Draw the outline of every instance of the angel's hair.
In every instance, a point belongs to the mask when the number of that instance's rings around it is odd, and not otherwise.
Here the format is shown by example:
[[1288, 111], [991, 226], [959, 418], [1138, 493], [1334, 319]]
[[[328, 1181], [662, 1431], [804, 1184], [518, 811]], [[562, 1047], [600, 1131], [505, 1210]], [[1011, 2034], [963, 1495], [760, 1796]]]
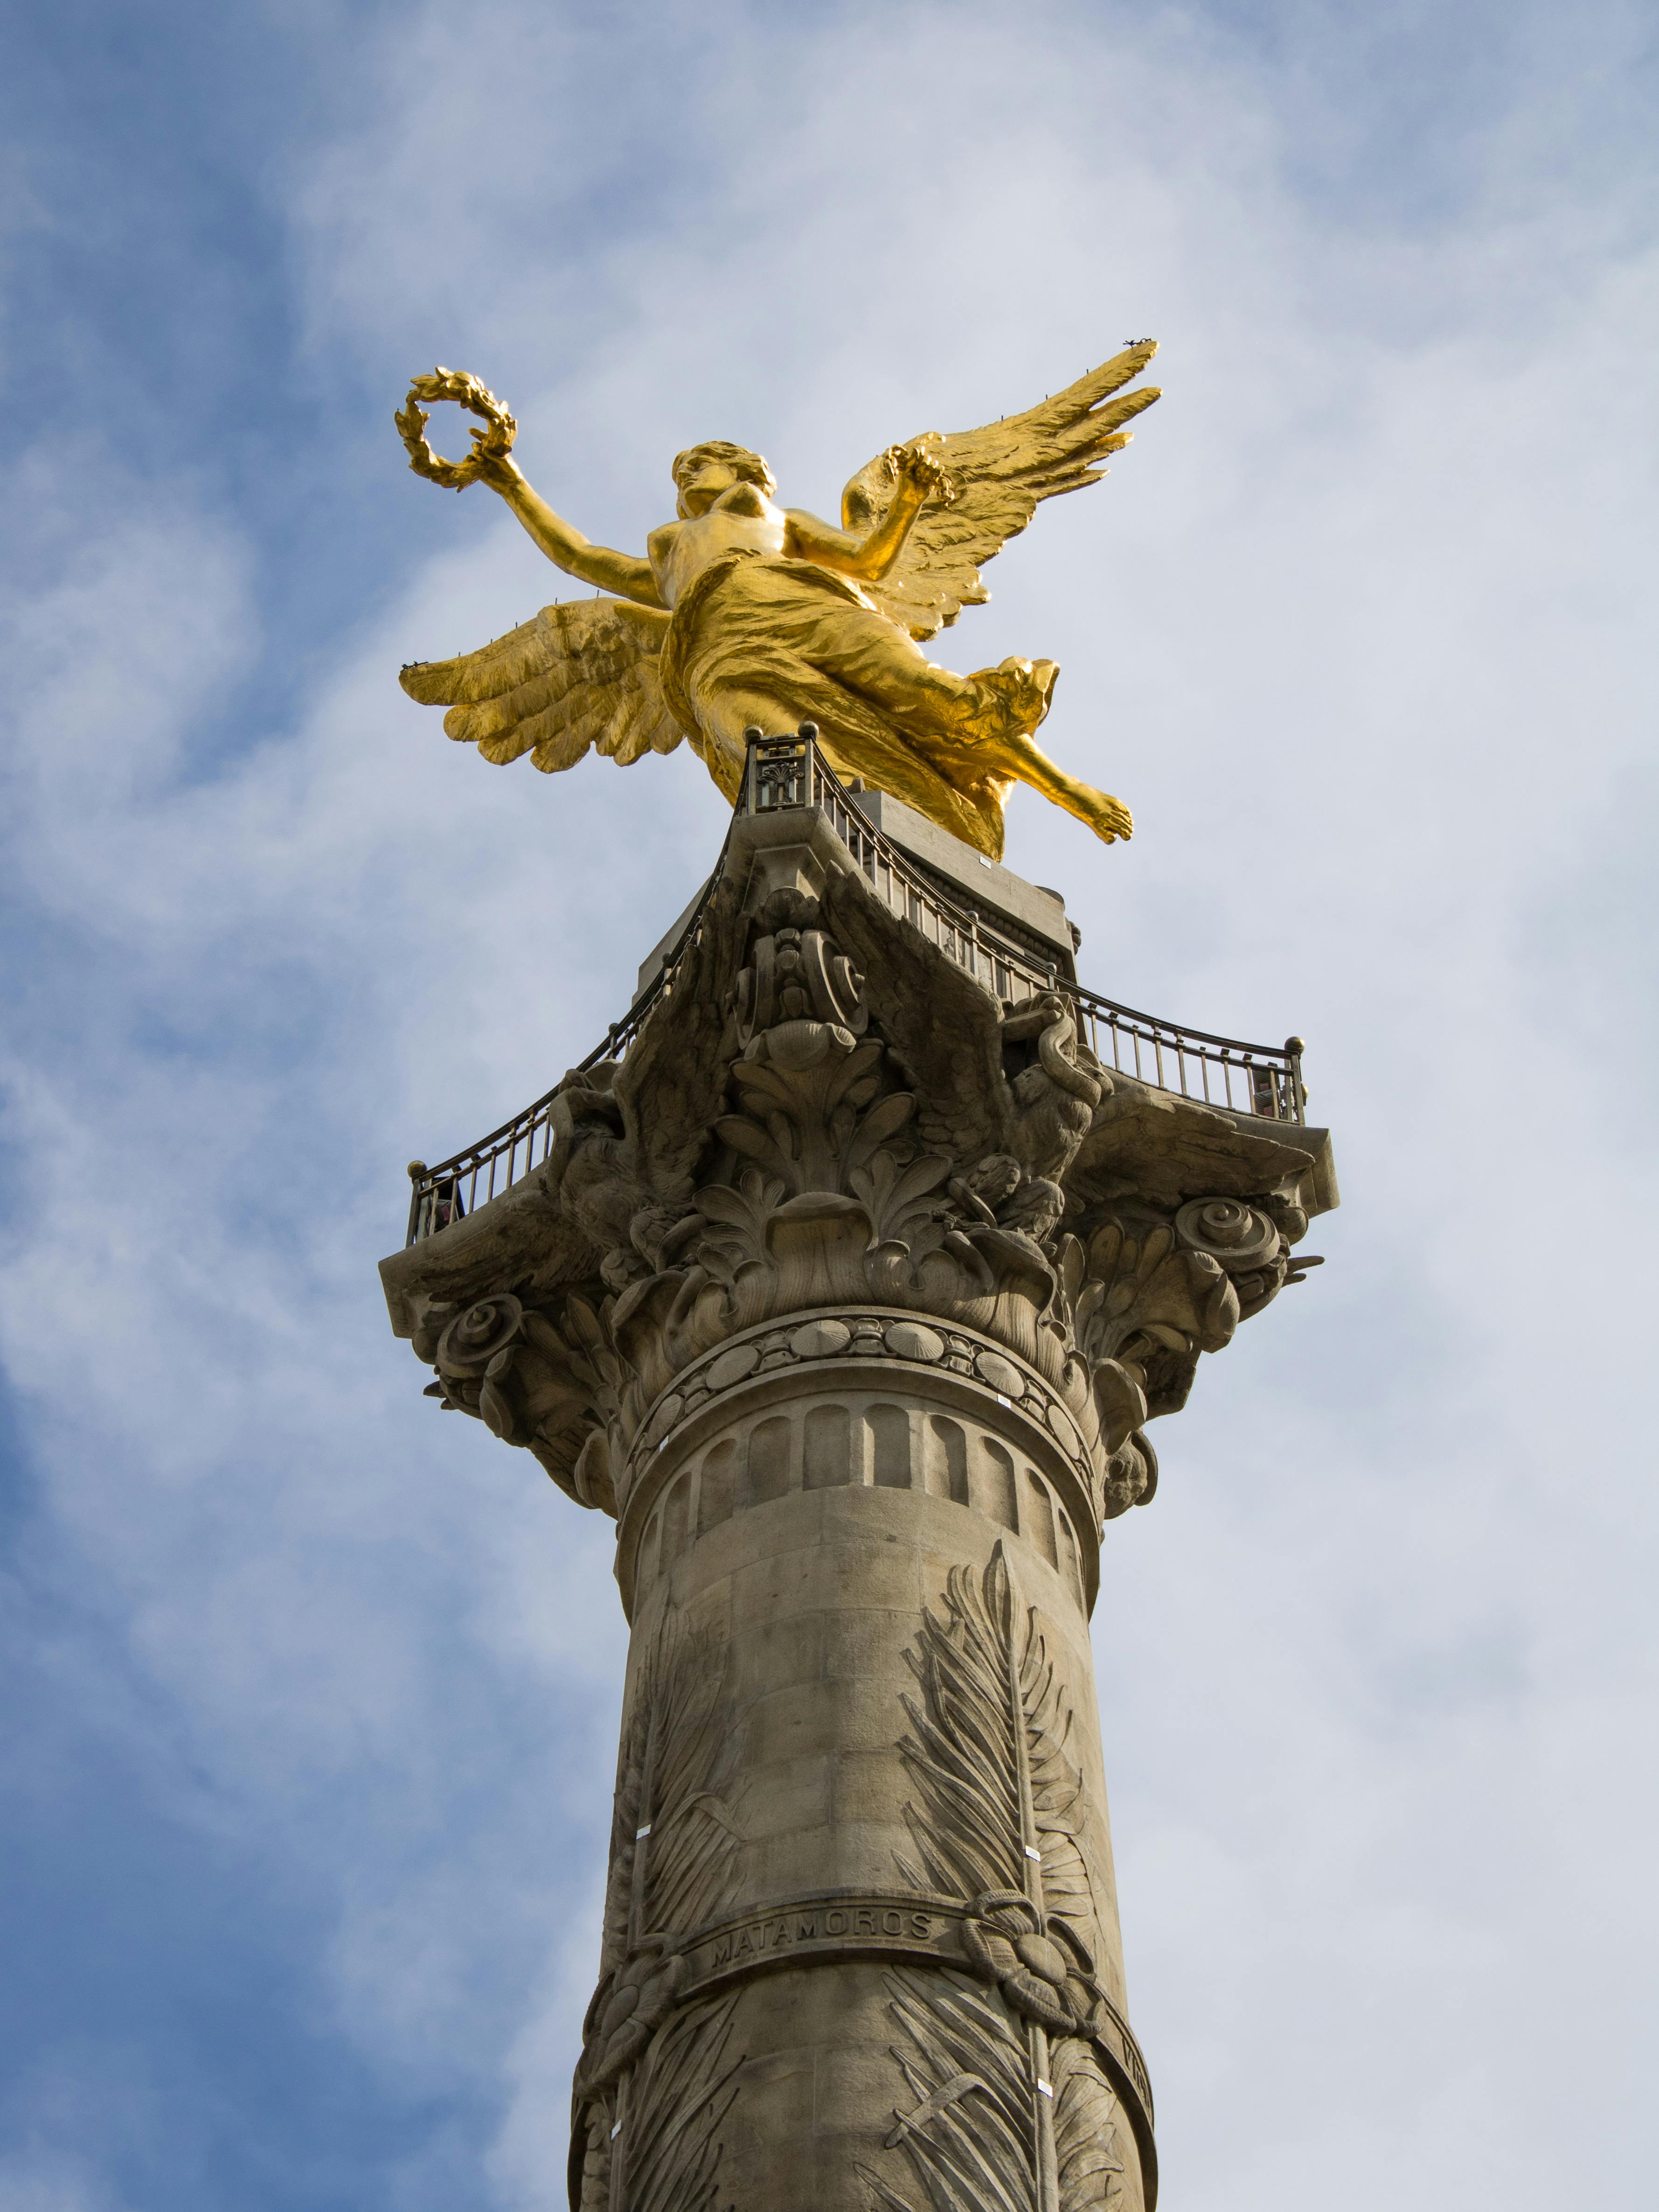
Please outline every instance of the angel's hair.
[[[776, 481], [765, 459], [757, 453], [728, 441], [716, 440], [702, 442], [676, 455], [671, 471], [677, 487], [683, 487], [686, 475], [705, 459], [727, 464], [739, 478], [756, 483], [769, 499], [775, 493]], [[682, 501], [680, 511], [683, 519], [685, 513]]]

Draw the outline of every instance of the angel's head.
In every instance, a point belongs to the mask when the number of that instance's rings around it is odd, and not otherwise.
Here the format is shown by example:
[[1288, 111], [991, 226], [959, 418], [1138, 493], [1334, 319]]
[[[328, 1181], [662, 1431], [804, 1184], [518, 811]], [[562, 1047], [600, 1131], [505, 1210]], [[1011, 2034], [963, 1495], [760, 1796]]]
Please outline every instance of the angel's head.
[[776, 489], [776, 480], [763, 456], [726, 441], [708, 441], [680, 453], [675, 459], [671, 471], [678, 492], [678, 512], [682, 520], [705, 513], [722, 494], [739, 481], [752, 483], [770, 500]]

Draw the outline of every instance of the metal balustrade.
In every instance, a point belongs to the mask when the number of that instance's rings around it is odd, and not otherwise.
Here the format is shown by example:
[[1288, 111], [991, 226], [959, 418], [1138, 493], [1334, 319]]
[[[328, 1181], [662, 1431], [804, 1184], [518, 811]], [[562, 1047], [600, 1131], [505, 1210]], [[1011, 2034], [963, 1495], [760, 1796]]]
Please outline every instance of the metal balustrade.
[[[807, 807], [821, 811], [878, 898], [1005, 1004], [1017, 1006], [1043, 992], [1059, 992], [1073, 1000], [1080, 1036], [1103, 1066], [1152, 1087], [1267, 1121], [1300, 1124], [1306, 1119], [1299, 1038], [1274, 1048], [1212, 1035], [1126, 1007], [1060, 975], [1056, 963], [991, 926], [969, 903], [953, 900], [933, 878], [869, 822], [825, 760], [811, 724], [791, 737], [771, 738], [750, 731], [746, 767], [733, 819]], [[506, 1191], [548, 1158], [557, 1085], [499, 1128], [434, 1167], [411, 1162], [408, 1243], [416, 1243]], [[623, 1057], [698, 943], [710, 896], [722, 873], [718, 861], [701, 899], [651, 983], [576, 1068], [578, 1073]]]

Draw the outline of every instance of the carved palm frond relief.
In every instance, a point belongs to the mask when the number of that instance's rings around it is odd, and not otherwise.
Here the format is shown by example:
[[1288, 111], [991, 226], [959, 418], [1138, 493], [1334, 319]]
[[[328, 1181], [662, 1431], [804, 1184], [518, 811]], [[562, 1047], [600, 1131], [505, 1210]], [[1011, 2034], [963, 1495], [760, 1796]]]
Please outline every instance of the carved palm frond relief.
[[[911, 2101], [896, 2110], [888, 2148], [904, 2148], [932, 2212], [1041, 2212], [1027, 2035], [995, 1995], [955, 1976], [898, 1970], [885, 1978], [902, 2040], [892, 2048]], [[863, 2177], [886, 2212], [913, 2212], [913, 2208], [877, 2173], [865, 2167]]]
[[733, 1901], [735, 1861], [743, 1838], [726, 1802], [712, 1790], [688, 1800], [653, 1828], [647, 1892], [650, 1927], [684, 1936], [714, 1920]]
[[601, 1972], [608, 1970], [624, 1959], [630, 1947], [635, 1837], [646, 1783], [646, 1764], [649, 1735], [648, 1700], [638, 1693], [623, 1730], [619, 1749], [618, 1774], [613, 1804], [613, 1825], [605, 1895], [601, 1948]]
[[1078, 1838], [1083, 1809], [1081, 1774], [1068, 1756], [1073, 1715], [1032, 1610], [1021, 1610], [1011, 1594], [1010, 1632], [1024, 1636], [1024, 1651], [1018, 1671], [1024, 1718], [1026, 1762], [1031, 1820], [1040, 1855], [1041, 1901], [1044, 1911], [1087, 1929], [1093, 1924], [1094, 1907], [1085, 1859]]
[[643, 1893], [643, 1929], [684, 1935], [714, 1917], [727, 1900], [740, 1834], [725, 1794], [738, 1761], [742, 1738], [731, 1723], [727, 1691], [729, 1649], [708, 1632], [684, 1635], [666, 1682]]
[[916, 1884], [964, 1899], [991, 1890], [1023, 1887], [1022, 1818], [1015, 1717], [1009, 1698], [1006, 1654], [968, 1569], [956, 1568], [948, 1579], [945, 1620], [928, 1612], [908, 1660], [920, 1687], [921, 1700], [903, 1699], [914, 1731], [901, 1745], [906, 1765], [921, 1792], [923, 1805], [907, 1808], [908, 1821], [921, 1861], [922, 1875], [905, 1868]]
[[573, 2212], [606, 2212], [610, 2200], [611, 2153], [609, 2134], [609, 2106], [604, 2103], [593, 2102], [578, 2106], [574, 2119], [569, 2197]]
[[727, 2062], [726, 2055], [738, 1999], [730, 1996], [685, 2005], [659, 2033], [625, 2090], [625, 2121], [618, 2142], [625, 2166], [625, 2186], [621, 2195], [629, 2212], [719, 2212], [718, 2166], [721, 2147], [719, 2131], [738, 2094], [735, 2078], [743, 2059]]
[[1050, 2057], [1054, 2093], [1054, 2128], [1060, 2212], [1111, 2212], [1121, 2202], [1123, 2166], [1119, 2150], [1119, 2103], [1090, 2045], [1080, 2039], [1066, 2039], [1050, 2044]]
[[682, 1936], [716, 1915], [728, 1900], [741, 1834], [723, 1793], [741, 1756], [741, 1734], [731, 1726], [727, 1695], [728, 1652], [708, 1632], [688, 1632], [675, 1616], [666, 1615], [635, 1686], [620, 1754], [602, 1960], [607, 1968], [626, 1956], [648, 1933]]
[[994, 1891], [1021, 1891], [1040, 1909], [1088, 1926], [1094, 1918], [1087, 1869], [1077, 1838], [1081, 1778], [1066, 1753], [1072, 1717], [1034, 1612], [1023, 1602], [1004, 1547], [1000, 1542], [981, 1577], [958, 1567], [948, 1577], [944, 1617], [928, 1612], [909, 1659], [921, 1695], [904, 1700], [913, 1729], [900, 1747], [922, 1802], [907, 1811], [921, 1864], [902, 1863], [908, 1880], [964, 1899]]

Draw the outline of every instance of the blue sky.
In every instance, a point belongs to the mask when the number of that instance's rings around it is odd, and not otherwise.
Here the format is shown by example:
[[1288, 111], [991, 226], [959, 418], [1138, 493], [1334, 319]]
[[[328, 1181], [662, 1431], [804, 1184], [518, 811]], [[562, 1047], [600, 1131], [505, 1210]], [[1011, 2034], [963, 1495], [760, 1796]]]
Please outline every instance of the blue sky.
[[1021, 651], [1061, 661], [1051, 749], [1135, 807], [1136, 842], [1109, 852], [1030, 797], [1010, 811], [1012, 865], [1066, 890], [1096, 987], [1208, 1029], [1307, 1039], [1314, 1110], [1335, 1127], [1346, 1205], [1311, 1240], [1331, 1262], [1212, 1364], [1165, 1434], [1158, 1503], [1112, 1528], [1097, 1636], [1133, 2012], [1154, 2071], [1166, 2187], [1189, 2212], [1510, 2205], [1570, 2191], [1608, 2208], [1650, 2201], [1643, 2094], [1654, 2057], [1651, 1213], [1656, 236], [1654, 17], [1621, 5], [1121, 6], [334, 7], [69, 7], [13, 15], [0, 81], [0, 428], [8, 462], [0, 1126], [0, 1622], [8, 1681], [0, 1772], [0, 2212], [538, 2212], [562, 2203], [568, 2075], [591, 1977], [623, 1639], [603, 1531], [474, 1424], [440, 1422], [385, 1322], [374, 1266], [401, 1237], [404, 1160], [450, 1151], [544, 1088], [599, 1036], [719, 843], [724, 808], [695, 760], [498, 773], [454, 747], [395, 688], [398, 664], [477, 644], [560, 592], [560, 581], [483, 492], [445, 496], [408, 474], [389, 419], [410, 374], [439, 362], [477, 372], [514, 406], [531, 477], [589, 533], [631, 546], [668, 513], [667, 459], [699, 435], [757, 444], [799, 503], [818, 507], [881, 445], [1018, 408], [1145, 331], [1167, 395], [1102, 488], [1044, 512], [945, 645], [963, 668]]

